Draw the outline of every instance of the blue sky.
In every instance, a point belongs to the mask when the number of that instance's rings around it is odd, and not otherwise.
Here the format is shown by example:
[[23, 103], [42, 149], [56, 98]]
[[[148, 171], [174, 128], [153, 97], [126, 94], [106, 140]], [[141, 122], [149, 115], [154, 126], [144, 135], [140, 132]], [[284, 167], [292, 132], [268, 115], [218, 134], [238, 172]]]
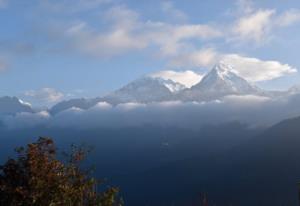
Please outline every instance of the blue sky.
[[285, 89], [300, 82], [300, 78], [297, 70], [300, 66], [299, 50], [300, 46], [300, 4], [299, 0], [273, 1], [228, 0], [224, 1], [211, 0], [207, 1], [191, 0], [182, 1], [110, 0], [0, 0], [0, 22], [2, 26], [0, 34], [0, 85], [2, 89], [0, 95], [18, 96], [26, 100], [38, 102], [51, 105], [60, 100], [77, 97], [91, 97], [103, 95], [143, 75], [163, 70], [174, 70], [178, 72], [192, 70], [202, 75], [218, 61], [224, 61], [234, 65], [236, 72], [248, 80], [264, 88], [271, 89]]

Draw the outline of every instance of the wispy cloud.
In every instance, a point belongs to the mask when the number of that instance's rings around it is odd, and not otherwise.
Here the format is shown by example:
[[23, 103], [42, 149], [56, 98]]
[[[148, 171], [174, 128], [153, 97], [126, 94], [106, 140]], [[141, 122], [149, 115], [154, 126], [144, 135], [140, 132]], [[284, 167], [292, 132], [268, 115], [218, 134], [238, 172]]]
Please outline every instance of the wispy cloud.
[[[140, 10], [131, 8], [122, 1], [104, 0], [60, 0], [38, 0], [39, 4], [38, 9], [42, 8], [51, 11], [42, 19], [45, 26], [37, 35], [44, 35], [41, 39], [52, 43], [46, 45], [46, 51], [54, 47], [56, 51], [65, 51], [69, 54], [79, 54], [85, 57], [90, 56], [98, 59], [111, 58], [122, 55], [129, 55], [146, 51], [150, 53], [152, 58], [156, 58], [165, 62], [163, 66], [169, 69], [185, 69], [210, 67], [221, 59], [225, 59], [240, 68], [240, 74], [252, 81], [260, 81], [273, 79], [296, 71], [295, 67], [275, 61], [263, 61], [257, 58], [251, 58], [246, 55], [242, 55], [235, 51], [236, 45], [240, 46], [238, 51], [242, 51], [244, 47], [262, 46], [271, 41], [277, 30], [300, 23], [300, 12], [296, 9], [288, 9], [280, 12], [272, 8], [256, 8], [255, 2], [250, 0], [237, 0], [230, 20], [208, 21], [200, 24], [196, 21], [190, 22], [187, 14], [178, 8], [174, 1], [163, 1], [158, 4], [158, 13], [168, 16], [173, 20], [157, 19], [153, 20], [149, 17], [145, 18]], [[2, 50], [14, 50], [25, 53], [37, 49], [41, 49], [44, 45], [40, 44], [35, 48], [35, 44], [26, 43], [2, 45]], [[8, 64], [1, 60], [0, 68], [6, 68]], [[59, 12], [58, 16], [53, 17], [51, 12]], [[45, 36], [46, 29], [50, 30], [49, 34]], [[0, 0], [0, 5], [4, 4], [5, 0]], [[83, 14], [89, 14], [87, 19]], [[259, 67], [254, 70], [254, 66]], [[248, 72], [244, 71], [249, 68]]]
[[27, 91], [23, 94], [26, 96], [40, 102], [48, 105], [50, 103], [54, 103], [59, 101], [63, 99], [64, 98], [64, 94], [63, 93], [56, 90], [52, 88], [43, 88], [39, 90], [33, 90]]
[[266, 41], [272, 28], [272, 18], [275, 13], [275, 10], [260, 10], [253, 13], [252, 13], [237, 20], [237, 21], [233, 27], [233, 37], [234, 41], [238, 40], [239, 41], [252, 41], [256, 43], [260, 43]]
[[95, 10], [104, 4], [110, 3], [113, 0], [38, 0], [37, 3], [38, 4], [40, 8], [45, 9], [52, 12], [65, 13], [72, 13], [83, 12], [91, 10]]
[[276, 30], [284, 27], [291, 26], [295, 24], [300, 22], [300, 10], [292, 8], [282, 12], [278, 12], [276, 9], [270, 8], [269, 9], [255, 8], [253, 0], [237, 0], [237, 10], [236, 12], [237, 18], [233, 24], [231, 31], [228, 35], [228, 39], [232, 42], [247, 43], [253, 43], [257, 46], [261, 46], [263, 44], [270, 41], [275, 34]]
[[164, 13], [165, 13], [167, 18], [173, 20], [171, 21], [183, 22], [187, 20], [188, 18], [188, 16], [182, 11], [176, 8], [173, 2], [171, 1], [163, 1], [161, 4], [161, 8]]
[[170, 64], [170, 66], [178, 68], [198, 68], [209, 67], [213, 66], [213, 64], [217, 63], [219, 53], [212, 48], [205, 48], [203, 49], [197, 50], [190, 52], [180, 54], [171, 59]]
[[265, 81], [270, 80], [298, 72], [296, 68], [290, 65], [282, 63], [278, 61], [272, 60], [262, 60], [257, 58], [231, 53], [227, 54], [223, 54], [211, 48], [198, 50], [179, 56], [171, 60], [170, 66], [178, 68], [203, 68], [211, 68], [215, 64], [221, 61], [233, 67], [235, 72], [239, 75], [251, 82]]
[[0, 116], [0, 119], [7, 128], [32, 127], [41, 125], [45, 125], [51, 128], [75, 128], [79, 129], [100, 128], [118, 128], [151, 125], [178, 127], [187, 128], [199, 128], [199, 126], [210, 124], [216, 125], [233, 121], [237, 121], [248, 124], [251, 126], [268, 126], [276, 123], [284, 119], [291, 118], [300, 115], [300, 110], [299, 105], [300, 99], [299, 94], [285, 99], [272, 99], [265, 97], [249, 95], [239, 96], [233, 95], [224, 97], [218, 101], [206, 102], [199, 103], [193, 102], [186, 103], [180, 102], [164, 102], [147, 104], [131, 103], [125, 103], [114, 106], [104, 102], [100, 102], [92, 108], [85, 110], [77, 108], [72, 108], [52, 116], [48, 112], [30, 113], [22, 113], [12, 116]]
[[275, 22], [278, 26], [283, 27], [289, 26], [298, 23], [300, 23], [300, 10], [298, 9], [288, 9], [290, 10], [286, 11], [277, 17], [276, 22]]
[[159, 54], [162, 56], [176, 55], [181, 49], [188, 49], [188, 41], [199, 39], [211, 39], [221, 36], [221, 32], [214, 28], [208, 25], [194, 24], [173, 25], [168, 23], [148, 21], [142, 21], [139, 17], [138, 13], [125, 6], [115, 6], [106, 12], [105, 17], [112, 24], [105, 32], [97, 30], [86, 22], [81, 22], [72, 26], [65, 31], [68, 38], [71, 38], [71, 42], [74, 47], [81, 51], [98, 57], [105, 56], [112, 56], [128, 52], [128, 51], [145, 49], [151, 46], [157, 46], [159, 50]]

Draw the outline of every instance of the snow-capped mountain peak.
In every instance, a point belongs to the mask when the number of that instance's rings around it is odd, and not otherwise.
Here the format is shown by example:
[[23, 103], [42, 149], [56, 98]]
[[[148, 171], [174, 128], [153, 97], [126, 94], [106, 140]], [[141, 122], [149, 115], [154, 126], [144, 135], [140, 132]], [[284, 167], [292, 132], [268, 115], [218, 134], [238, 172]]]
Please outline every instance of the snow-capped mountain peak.
[[[55, 106], [51, 109], [52, 113], [57, 113], [73, 106], [85, 109], [92, 107], [100, 101], [109, 103], [114, 105], [122, 103], [134, 102], [147, 103], [169, 101], [207, 101], [218, 100], [227, 95], [262, 95], [260, 96], [270, 95], [247, 81], [236, 73], [233, 67], [222, 62], [220, 62], [213, 67], [204, 77], [193, 72], [183, 72], [165, 71], [147, 75], [131, 82], [119, 89], [105, 96], [89, 100], [87, 99], [76, 99], [61, 103]], [[191, 80], [191, 87], [187, 85], [188, 80]], [[184, 82], [185, 85], [181, 84], [180, 81]], [[199, 80], [201, 82], [194, 83]]]
[[158, 76], [157, 78], [151, 77], [155, 79], [159, 82], [159, 83], [163, 85], [171, 91], [169, 92], [175, 93], [179, 92], [187, 87], [185, 87], [185, 86], [177, 82], [171, 81], [173, 80], [159, 78]]
[[197, 101], [210, 100], [218, 99], [227, 95], [238, 94], [236, 95], [245, 94], [259, 94], [259, 89], [251, 84], [247, 81], [235, 73], [233, 67], [229, 65], [227, 65], [222, 62], [220, 62], [213, 67], [203, 78], [199, 83], [195, 85], [189, 90], [185, 91], [184, 97], [188, 100], [193, 100]]
[[235, 74], [232, 66], [230, 65], [228, 65], [223, 62], [220, 62], [214, 66], [210, 73], [215, 75], [222, 79], [226, 79], [229, 78]]
[[166, 80], [161, 78], [155, 77], [145, 76], [130, 83], [126, 85], [120, 89], [104, 97], [106, 99], [114, 104], [116, 103], [129, 102], [155, 102], [164, 101], [172, 99], [173, 95], [174, 94], [186, 88], [182, 85], [174, 82], [170, 80]]
[[216, 64], [210, 72], [205, 75], [201, 82], [197, 85], [194, 87], [202, 87], [208, 90], [214, 91], [212, 90], [222, 91], [242, 93], [247, 93], [255, 91], [258, 88], [256, 88], [246, 80], [240, 76], [235, 73], [233, 67], [229, 65], [227, 65], [222, 62]]

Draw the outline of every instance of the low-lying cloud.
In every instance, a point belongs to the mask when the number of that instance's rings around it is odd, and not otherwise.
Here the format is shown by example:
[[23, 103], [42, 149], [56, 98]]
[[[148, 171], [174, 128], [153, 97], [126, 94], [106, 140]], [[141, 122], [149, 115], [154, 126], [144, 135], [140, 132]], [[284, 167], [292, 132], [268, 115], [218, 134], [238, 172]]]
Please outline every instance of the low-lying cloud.
[[92, 108], [85, 110], [77, 108], [72, 108], [52, 116], [46, 111], [33, 114], [29, 113], [21, 113], [14, 116], [2, 116], [1, 119], [4, 126], [11, 129], [16, 128], [32, 127], [41, 125], [52, 128], [71, 128], [81, 129], [104, 128], [112, 128], [135, 127], [149, 125], [166, 127], [170, 126], [195, 129], [205, 125], [213, 124], [216, 125], [234, 121], [238, 121], [253, 126], [269, 126], [285, 119], [295, 117], [300, 115], [300, 110], [299, 106], [300, 100], [300, 95], [295, 95], [288, 98], [283, 98], [273, 99], [265, 97], [249, 95], [241, 96], [231, 95], [220, 100], [209, 102], [190, 102], [184, 103], [179, 101], [144, 104], [136, 103], [127, 103], [114, 106], [104, 102], [100, 102]]

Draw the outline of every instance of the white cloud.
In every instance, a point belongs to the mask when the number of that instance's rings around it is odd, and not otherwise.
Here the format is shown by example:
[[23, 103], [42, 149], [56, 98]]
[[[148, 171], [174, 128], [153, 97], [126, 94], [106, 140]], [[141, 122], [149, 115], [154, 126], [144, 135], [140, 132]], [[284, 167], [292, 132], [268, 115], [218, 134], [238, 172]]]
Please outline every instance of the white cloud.
[[71, 46], [76, 49], [86, 54], [98, 57], [109, 57], [121, 54], [127, 52], [131, 50], [137, 50], [145, 48], [147, 44], [144, 40], [134, 36], [125, 28], [119, 28], [108, 33], [100, 33], [88, 27], [84, 24], [80, 23], [68, 29], [67, 33], [67, 37], [72, 39]]
[[124, 5], [117, 5], [119, 6], [114, 6], [109, 9], [104, 15], [104, 18], [113, 24], [113, 28], [117, 29], [119, 28], [123, 28], [127, 30], [133, 30], [137, 27], [138, 27], [140, 23], [139, 20], [139, 14], [135, 11], [131, 9]]
[[199, 67], [210, 67], [217, 62], [218, 54], [214, 49], [210, 48], [207, 48], [209, 49], [202, 49], [193, 51], [189, 53], [183, 54], [176, 56], [171, 60], [170, 65], [174, 67], [192, 68]]
[[204, 40], [220, 37], [222, 32], [208, 25], [196, 24], [191, 24], [175, 25], [167, 23], [147, 21], [142, 21], [139, 17], [138, 13], [124, 6], [114, 6], [105, 13], [105, 18], [109, 25], [106, 29], [101, 31], [85, 22], [80, 22], [68, 28], [65, 33], [65, 37], [70, 41], [71, 47], [75, 48], [80, 51], [94, 56], [103, 57], [101, 56], [108, 57], [125, 53], [134, 50], [139, 50], [151, 47], [153, 46], [158, 47], [159, 55], [163, 57], [175, 55], [185, 49], [189, 49], [192, 44], [188, 42], [195, 40]]
[[25, 112], [19, 113], [13, 116], [2, 116], [1, 119], [6, 127], [9, 129], [22, 128], [28, 128], [47, 123], [51, 118], [51, 115], [46, 111], [40, 111], [42, 112], [34, 113], [29, 113]]
[[143, 108], [147, 106], [146, 104], [133, 102], [130, 102], [126, 103], [122, 103], [117, 105], [116, 108], [117, 110], [122, 111], [130, 111], [139, 109]]
[[238, 0], [236, 4], [237, 4], [237, 9], [233, 13], [237, 15], [237, 19], [234, 23], [232, 27], [231, 31], [228, 35], [228, 39], [232, 42], [236, 41], [241, 42], [245, 42], [249, 43], [253, 42], [257, 45], [263, 44], [267, 41], [271, 39], [272, 36], [275, 36], [275, 32], [280, 28], [290, 26], [300, 22], [300, 10], [293, 8], [280, 13], [275, 9], [255, 9], [253, 0]]
[[222, 33], [217, 29], [208, 25], [194, 24], [176, 25], [176, 26], [168, 24], [161, 24], [159, 28], [150, 34], [152, 34], [152, 41], [159, 46], [161, 56], [166, 57], [175, 56], [183, 53], [187, 51], [194, 50], [195, 47], [193, 41], [196, 40], [208, 40], [218, 38], [222, 36]]
[[46, 112], [34, 113], [21, 113], [14, 116], [0, 116], [0, 119], [8, 128], [32, 127], [44, 125], [50, 128], [75, 128], [79, 129], [102, 128], [108, 127], [111, 128], [121, 128], [147, 125], [180, 127], [187, 128], [198, 128], [203, 125], [212, 124], [216, 125], [233, 121], [237, 121], [251, 125], [262, 126], [271, 125], [285, 119], [294, 117], [300, 115], [300, 110], [299, 106], [300, 100], [300, 94], [294, 96], [283, 98], [272, 99], [264, 97], [251, 95], [241, 96], [234, 95], [223, 98], [218, 101], [196, 103], [198, 102], [165, 102], [145, 104], [133, 103], [122, 104], [114, 106], [104, 102], [100, 103], [94, 107], [87, 110], [82, 110], [74, 108], [62, 112], [52, 116]]
[[138, 14], [124, 6], [117, 6], [113, 7], [106, 12], [105, 17], [111, 24], [110, 28], [106, 32], [101, 31], [101, 32], [88, 25], [86, 22], [80, 22], [67, 29], [65, 34], [68, 39], [71, 39], [71, 46], [75, 48], [84, 53], [94, 56], [103, 57], [101, 56], [108, 57], [118, 55], [127, 52], [131, 50], [137, 50], [145, 48], [148, 44], [148, 43], [143, 36], [135, 34], [135, 30], [139, 27]]
[[215, 64], [221, 61], [229, 65], [233, 66], [237, 74], [252, 82], [271, 80], [277, 78], [287, 75], [292, 74], [297, 72], [296, 68], [287, 64], [284, 64], [278, 61], [270, 60], [263, 60], [256, 58], [244, 56], [237, 54], [225, 54], [219, 53], [211, 48], [193, 51], [171, 58], [169, 66], [177, 68], [191, 68], [204, 67], [209, 69]]
[[167, 17], [173, 20], [178, 21], [186, 21], [188, 18], [186, 14], [180, 10], [175, 7], [173, 2], [171, 1], [163, 1], [161, 4], [162, 11], [167, 15]]
[[171, 81], [177, 82], [189, 88], [196, 84], [200, 82], [203, 76], [199, 74], [189, 70], [185, 71], [178, 71], [167, 70], [163, 71], [160, 71], [150, 75], [150, 76], [155, 77], [159, 77], [166, 80], [173, 80]]
[[223, 101], [228, 102], [228, 103], [234, 105], [232, 106], [237, 106], [246, 108], [252, 105], [257, 104], [268, 103], [266, 102], [271, 101], [271, 98], [262, 96], [248, 95], [242, 95], [244, 96], [236, 95], [231, 95], [224, 97]]
[[270, 80], [281, 77], [287, 75], [292, 74], [297, 72], [296, 68], [288, 64], [284, 64], [278, 61], [270, 60], [263, 60], [256, 58], [244, 56], [237, 54], [222, 54], [212, 49], [208, 49], [206, 50], [201, 50], [185, 54], [172, 59], [170, 65], [174, 67], [188, 68], [203, 67], [210, 69], [212, 66], [220, 61], [222, 61], [226, 64], [230, 65], [234, 68], [234, 72], [247, 80], [251, 82], [265, 81]]
[[300, 22], [300, 10], [296, 9], [291, 9], [278, 16], [278, 17], [276, 21], [276, 23], [277, 25], [282, 27], [289, 26], [293, 24], [298, 23]]
[[112, 107], [113, 106], [106, 102], [99, 102], [92, 108], [103, 110], [111, 109]]
[[253, 1], [251, 0], [238, 0], [236, 1], [237, 11], [234, 12], [238, 14], [239, 15], [243, 15], [252, 13], [254, 9]]
[[237, 54], [230, 54], [226, 55], [222, 55], [222, 61], [233, 66], [235, 70], [239, 75], [252, 82], [269, 80], [280, 77], [284, 75], [291, 74], [297, 72], [297, 69], [287, 64], [283, 64], [277, 61], [265, 61], [255, 58], [253, 58], [241, 56]]
[[26, 96], [35, 99], [39, 101], [41, 101], [45, 103], [54, 103], [59, 101], [63, 99], [64, 98], [64, 94], [52, 88], [43, 88], [41, 89], [36, 91], [34, 90], [27, 91], [23, 94]]
[[[174, 22], [162, 22], [158, 20], [154, 21], [141, 17], [141, 14], [136, 11], [129, 8], [124, 4], [110, 4], [104, 13], [99, 12], [96, 17], [103, 17], [98, 21], [89, 21], [84, 19], [80, 22], [73, 23], [70, 27], [68, 19], [62, 23], [64, 28], [61, 43], [72, 51], [100, 58], [112, 57], [133, 52], [139, 52], [148, 49], [156, 54], [153, 58], [160, 58], [167, 61], [166, 66], [169, 68], [189, 69], [197, 67], [210, 67], [225, 56], [240, 67], [250, 69], [250, 71], [241, 71], [240, 74], [252, 81], [260, 81], [273, 79], [296, 71], [291, 66], [274, 61], [263, 61], [258, 59], [242, 57], [237, 58], [233, 54], [227, 55], [219, 53], [216, 45], [220, 45], [221, 49], [228, 50], [234, 49], [235, 43], [247, 42], [256, 45], [263, 44], [269, 40], [275, 34], [274, 30], [285, 26], [289, 26], [298, 22], [299, 16], [299, 11], [295, 9], [291, 9], [280, 13], [273, 9], [256, 9], [252, 0], [241, 0], [237, 1], [236, 14], [234, 15], [235, 21], [230, 23], [224, 20], [223, 24], [216, 22], [211, 22], [206, 24], [188, 23], [184, 21], [180, 21], [180, 18], [184, 19], [185, 13], [176, 8], [172, 1], [167, 0], [161, 3], [158, 12], [164, 11], [164, 15], [168, 13], [180, 17]], [[75, 0], [74, 5], [81, 5], [82, 8], [88, 8], [92, 9], [110, 1], [102, 0], [93, 0], [89, 1], [79, 0]], [[60, 3], [64, 5], [69, 0], [64, 0]], [[248, 65], [243, 67], [242, 63]], [[227, 40], [231, 40], [229, 45]], [[45, 0], [47, 3], [52, 1]]]
[[266, 40], [267, 39], [272, 27], [272, 18], [275, 14], [275, 10], [272, 10], [268, 9], [266, 10], [259, 10], [255, 12], [242, 17], [241, 18], [237, 20], [233, 27], [233, 40], [252, 41], [257, 42], [255, 43], [260, 43]]

